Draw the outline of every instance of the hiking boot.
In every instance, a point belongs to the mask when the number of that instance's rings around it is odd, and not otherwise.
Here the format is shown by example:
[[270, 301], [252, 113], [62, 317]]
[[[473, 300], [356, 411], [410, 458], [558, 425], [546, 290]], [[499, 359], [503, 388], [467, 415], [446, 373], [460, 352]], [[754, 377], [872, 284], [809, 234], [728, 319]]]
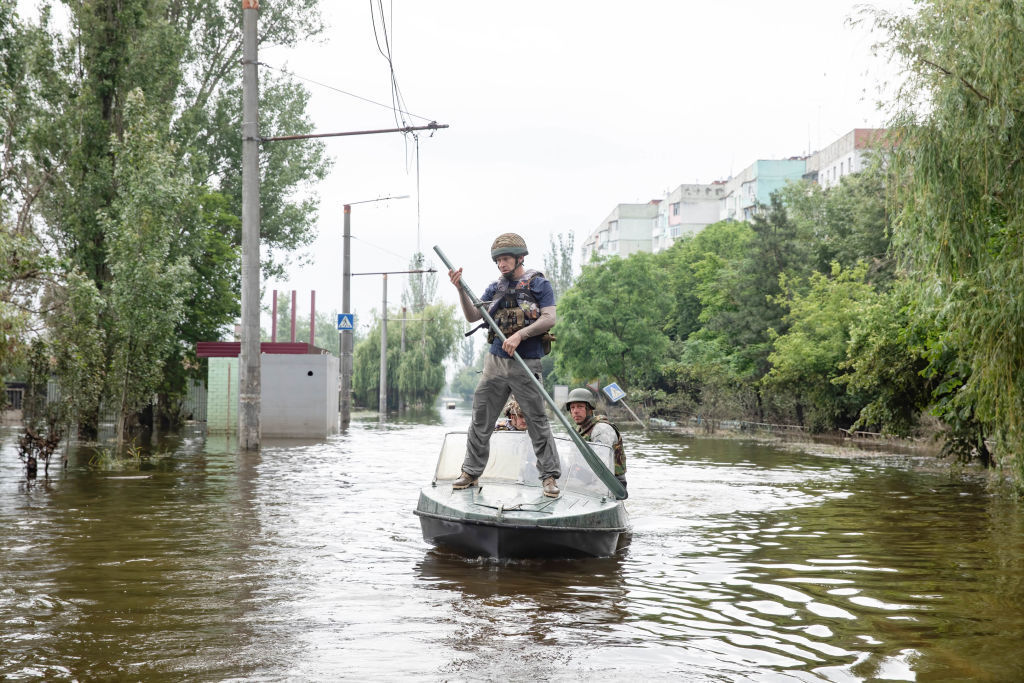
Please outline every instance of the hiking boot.
[[543, 480], [543, 492], [545, 496], [552, 497], [557, 497], [560, 495], [560, 491], [556, 484], [556, 481], [554, 477], [548, 477]]
[[460, 476], [453, 483], [452, 488], [458, 490], [464, 489], [476, 485], [479, 477], [474, 477], [463, 471]]

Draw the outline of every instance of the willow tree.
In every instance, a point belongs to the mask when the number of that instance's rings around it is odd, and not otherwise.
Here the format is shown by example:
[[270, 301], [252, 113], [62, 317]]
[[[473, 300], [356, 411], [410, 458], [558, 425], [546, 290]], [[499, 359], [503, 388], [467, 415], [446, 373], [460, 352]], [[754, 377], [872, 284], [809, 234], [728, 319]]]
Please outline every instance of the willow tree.
[[[430, 405], [440, 394], [445, 384], [444, 362], [458, 352], [462, 326], [459, 318], [455, 318], [455, 305], [434, 304], [424, 307], [417, 319], [406, 323], [406, 340], [404, 354], [401, 349], [400, 317], [393, 310], [389, 314], [387, 349], [387, 403], [390, 408], [397, 408], [400, 396], [409, 404]], [[370, 330], [367, 337], [355, 346], [353, 354], [353, 392], [357, 403], [367, 407], [378, 406], [380, 379], [380, 322]]]
[[957, 397], [961, 412], [972, 411], [993, 435], [1001, 436], [1020, 473], [1024, 473], [1024, 309], [1021, 305], [1024, 278], [1024, 90], [1019, 85], [1024, 66], [1024, 13], [1019, 2], [975, 0], [926, 0], [908, 15], [877, 14], [877, 23], [889, 32], [886, 47], [904, 63], [905, 79], [896, 99], [892, 125], [897, 143], [890, 161], [901, 182], [897, 184], [895, 238], [904, 266], [921, 284], [920, 293], [944, 322], [944, 336], [935, 346], [956, 349], [969, 372]]

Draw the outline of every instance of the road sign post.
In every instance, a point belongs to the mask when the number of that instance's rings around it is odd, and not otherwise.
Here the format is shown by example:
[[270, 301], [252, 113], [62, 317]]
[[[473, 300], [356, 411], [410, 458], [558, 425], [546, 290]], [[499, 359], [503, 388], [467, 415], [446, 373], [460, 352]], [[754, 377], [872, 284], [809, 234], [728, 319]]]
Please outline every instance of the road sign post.
[[646, 424], [642, 421], [625, 401], [626, 392], [619, 387], [617, 383], [613, 382], [603, 388], [603, 391], [612, 403], [621, 402], [637, 422], [646, 430], [647, 428]]

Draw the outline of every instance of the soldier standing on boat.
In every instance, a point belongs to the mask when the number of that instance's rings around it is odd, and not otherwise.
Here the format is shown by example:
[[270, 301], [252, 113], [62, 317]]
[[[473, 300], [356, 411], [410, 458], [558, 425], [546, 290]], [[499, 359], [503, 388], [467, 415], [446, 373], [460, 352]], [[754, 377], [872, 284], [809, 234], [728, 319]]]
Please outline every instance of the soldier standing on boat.
[[576, 424], [576, 432], [589, 442], [600, 443], [611, 446], [614, 456], [614, 472], [615, 476], [623, 486], [627, 486], [625, 475], [626, 467], [624, 450], [621, 435], [617, 427], [608, 421], [606, 417], [601, 415], [595, 415], [596, 405], [592, 393], [587, 388], [578, 388], [572, 390], [568, 395], [565, 407]]
[[[491, 248], [491, 257], [502, 276], [485, 289], [482, 300], [490, 303], [489, 313], [506, 337], [504, 342], [491, 331], [488, 340], [491, 344], [473, 400], [472, 420], [467, 440], [467, 451], [460, 476], [453, 484], [453, 488], [462, 489], [475, 485], [489, 458], [490, 438], [495, 428], [495, 422], [510, 394], [514, 393], [523, 412], [536, 455], [544, 495], [555, 498], [560, 494], [556, 481], [560, 476], [560, 463], [541, 392], [512, 354], [517, 351], [536, 379], [542, 380], [541, 359], [550, 349], [550, 330], [555, 323], [555, 297], [550, 283], [538, 272], [524, 268], [524, 258], [528, 253], [526, 242], [516, 233], [504, 233], [495, 239]], [[475, 322], [484, 318], [461, 287], [462, 268], [449, 271], [450, 280], [460, 293], [460, 302], [467, 321]]]

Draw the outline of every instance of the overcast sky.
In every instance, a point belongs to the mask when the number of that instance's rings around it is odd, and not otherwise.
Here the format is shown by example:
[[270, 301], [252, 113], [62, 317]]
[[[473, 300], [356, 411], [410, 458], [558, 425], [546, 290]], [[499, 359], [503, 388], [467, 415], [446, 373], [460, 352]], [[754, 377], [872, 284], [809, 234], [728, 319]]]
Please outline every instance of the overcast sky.
[[[520, 232], [532, 251], [526, 262], [540, 269], [552, 235], [574, 232], [577, 248], [619, 202], [646, 202], [681, 184], [726, 179], [760, 158], [784, 158], [817, 150], [855, 127], [884, 126], [885, 114], [877, 108], [881, 90], [896, 74], [871, 52], [870, 22], [851, 27], [864, 3], [841, 0], [726, 0], [704, 3], [670, 1], [600, 2], [532, 0], [516, 3], [383, 1], [397, 82], [414, 126], [434, 120], [451, 128], [420, 137], [419, 213], [414, 140], [398, 134], [329, 139], [325, 144], [336, 165], [328, 180], [313, 189], [322, 198], [318, 235], [309, 266], [292, 268], [286, 281], [266, 281], [265, 305], [273, 288], [298, 290], [298, 313], [308, 315], [310, 289], [317, 290], [317, 310], [328, 312], [340, 309], [342, 205], [390, 195], [410, 195], [410, 199], [353, 206], [353, 272], [405, 269], [418, 244], [440, 269], [431, 247], [438, 244], [464, 272], [478, 296], [497, 273], [488, 256], [490, 243], [502, 231]], [[260, 60], [320, 84], [305, 82], [312, 94], [310, 113], [317, 133], [395, 127], [394, 112], [336, 91], [341, 90], [390, 105], [390, 67], [377, 49], [369, 2], [323, 2], [328, 29], [324, 43], [295, 50], [263, 48]], [[359, 327], [372, 323], [371, 310], [381, 308], [381, 277], [354, 277], [352, 303]], [[406, 276], [389, 277], [389, 303], [399, 304]], [[455, 291], [441, 273], [437, 290], [454, 303]], [[871, 6], [900, 10], [908, 1], [887, 0]], [[385, 45], [378, 17], [377, 38]]]

